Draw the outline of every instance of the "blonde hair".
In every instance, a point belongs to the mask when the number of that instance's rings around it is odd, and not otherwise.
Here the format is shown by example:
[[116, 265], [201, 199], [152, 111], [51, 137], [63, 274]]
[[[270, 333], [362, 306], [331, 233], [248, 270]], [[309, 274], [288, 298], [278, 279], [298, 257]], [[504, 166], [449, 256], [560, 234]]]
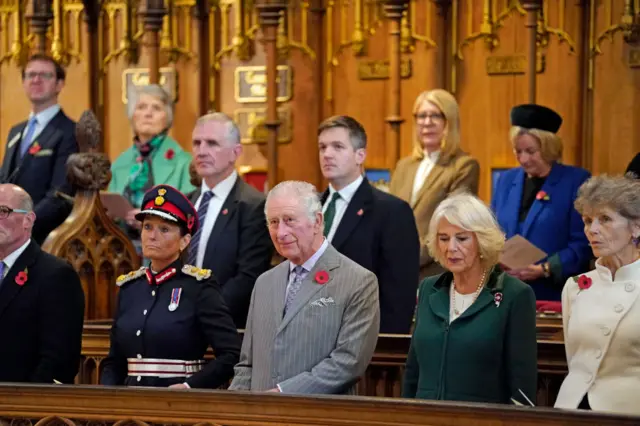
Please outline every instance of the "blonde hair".
[[[440, 159], [445, 161], [455, 154], [458, 150], [460, 145], [460, 129], [459, 106], [454, 96], [446, 90], [440, 89], [434, 89], [429, 91], [425, 91], [419, 94], [414, 103], [413, 114], [416, 115], [420, 107], [425, 101], [430, 102], [436, 106], [444, 116], [446, 121], [440, 154]], [[414, 121], [413, 139], [414, 150], [413, 148], [412, 157], [417, 160], [421, 160], [424, 156], [424, 149], [421, 142], [418, 137], [418, 130], [417, 125]]]
[[528, 134], [536, 138], [540, 145], [541, 155], [546, 162], [551, 163], [559, 161], [562, 157], [563, 147], [561, 139], [557, 134], [547, 131], [533, 128], [529, 129], [517, 126], [512, 126], [510, 130], [510, 139], [513, 147], [515, 150], [516, 141], [519, 136], [526, 134]]
[[614, 176], [600, 175], [591, 178], [586, 181], [580, 186], [574, 206], [579, 213], [583, 215], [608, 207], [630, 221], [640, 224], [640, 181], [634, 179], [630, 176]]
[[455, 192], [440, 203], [434, 212], [430, 221], [427, 239], [427, 246], [430, 254], [441, 266], [445, 264], [443, 256], [438, 246], [438, 228], [442, 219], [446, 219], [451, 224], [474, 234], [477, 238], [481, 265], [491, 267], [498, 263], [499, 257], [505, 243], [505, 235], [500, 228], [493, 213], [480, 199], [473, 195], [465, 192]]

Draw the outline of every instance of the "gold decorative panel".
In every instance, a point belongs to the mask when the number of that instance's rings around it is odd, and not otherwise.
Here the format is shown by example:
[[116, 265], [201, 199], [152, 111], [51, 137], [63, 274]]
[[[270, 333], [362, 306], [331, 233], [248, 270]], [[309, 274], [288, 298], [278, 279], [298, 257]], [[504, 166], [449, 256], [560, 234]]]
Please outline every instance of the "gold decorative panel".
[[[266, 90], [266, 66], [240, 66], [235, 69], [234, 78], [234, 86], [235, 100], [240, 103], [261, 103], [267, 101]], [[293, 72], [291, 66], [281, 65], [277, 67], [277, 102], [286, 102], [292, 99], [293, 83]]]
[[[122, 102], [127, 105], [137, 87], [144, 86], [149, 84], [149, 72], [148, 68], [129, 68], [124, 71], [122, 75]], [[171, 67], [161, 67], [159, 71], [159, 83], [167, 92], [174, 103], [178, 100], [178, 80], [177, 71]]]
[[[268, 135], [268, 131], [264, 124], [266, 117], [266, 107], [257, 107], [255, 108], [241, 108], [234, 111], [234, 119], [240, 129], [241, 137], [242, 144], [267, 143]], [[278, 113], [280, 124], [278, 131], [278, 143], [287, 143], [291, 141], [292, 137], [292, 112], [289, 107], [283, 106], [278, 109]]]

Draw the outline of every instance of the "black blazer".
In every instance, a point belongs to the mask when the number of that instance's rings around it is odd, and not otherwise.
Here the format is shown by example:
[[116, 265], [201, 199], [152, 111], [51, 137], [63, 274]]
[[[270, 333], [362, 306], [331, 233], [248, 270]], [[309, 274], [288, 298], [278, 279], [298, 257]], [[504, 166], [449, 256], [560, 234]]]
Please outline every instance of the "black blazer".
[[[67, 384], [72, 384], [79, 368], [84, 317], [85, 299], [79, 277], [70, 265], [62, 260], [42, 251], [38, 245], [32, 241], [20, 256], [0, 284], [0, 341], [2, 345], [0, 352], [0, 382], [33, 382], [53, 384], [54, 379]], [[15, 281], [25, 275], [19, 272], [26, 272], [26, 281], [21, 286]]]
[[[185, 381], [193, 388], [216, 388], [227, 383], [233, 376], [233, 367], [238, 362], [241, 345], [241, 339], [222, 299], [219, 287], [214, 277], [200, 280], [184, 272], [182, 262], [178, 260], [155, 276], [162, 276], [163, 272], [175, 269], [173, 276], [159, 284], [150, 284], [146, 275], [146, 268], [141, 268], [130, 281], [120, 284], [117, 308], [111, 332], [109, 356], [103, 361], [101, 384], [112, 385], [164, 387]], [[202, 370], [189, 377], [177, 377], [165, 378], [129, 375], [127, 358], [169, 359], [191, 361], [202, 360], [209, 345], [214, 351], [216, 358], [206, 364]], [[181, 289], [176, 310], [169, 310], [170, 301], [177, 289]]]
[[12, 183], [21, 187], [29, 193], [34, 202], [36, 217], [32, 238], [39, 244], [43, 243], [51, 231], [62, 224], [71, 211], [72, 205], [65, 200], [55, 195], [57, 190], [73, 197], [73, 189], [66, 177], [66, 163], [69, 156], [79, 150], [75, 135], [76, 123], [66, 116], [62, 110], [51, 119], [44, 129], [35, 139], [41, 147], [40, 151], [34, 154], [26, 153], [23, 158], [19, 160], [19, 149], [23, 132], [27, 121], [15, 125], [9, 132], [4, 159], [0, 172], [0, 181], [4, 183]]
[[626, 173], [632, 173], [634, 174], [634, 178], [639, 179], [640, 179], [640, 153], [638, 153], [632, 160], [629, 164], [625, 172]]
[[[410, 332], [416, 301], [419, 278], [419, 264], [420, 246], [416, 222], [411, 208], [408, 203], [392, 195], [374, 188], [365, 178], [350, 201], [333, 238], [331, 244], [341, 253], [374, 273], [378, 277], [381, 318], [380, 332], [406, 334]], [[326, 190], [322, 197], [323, 206], [328, 197], [330, 190]]]
[[[270, 268], [273, 251], [273, 245], [270, 238], [264, 214], [265, 196], [239, 177], [224, 203], [206, 245], [206, 249], [202, 268], [211, 269], [222, 289], [222, 293], [237, 328], [245, 328], [251, 296], [256, 279]], [[195, 204], [201, 193], [199, 189], [190, 194], [189, 198]]]

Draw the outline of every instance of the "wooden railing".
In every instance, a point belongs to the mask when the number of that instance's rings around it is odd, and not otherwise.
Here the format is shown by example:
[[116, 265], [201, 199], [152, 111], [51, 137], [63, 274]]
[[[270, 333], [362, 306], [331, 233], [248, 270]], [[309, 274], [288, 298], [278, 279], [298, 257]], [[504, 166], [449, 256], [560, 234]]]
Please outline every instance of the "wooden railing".
[[2, 384], [0, 388], [0, 424], [20, 426], [134, 426], [168, 425], [230, 426], [245, 425], [263, 426], [267, 425], [328, 426], [358, 425], [371, 426], [429, 425], [434, 426], [454, 425], [495, 426], [562, 426], [592, 425], [605, 426], [638, 426], [640, 418], [600, 414], [584, 411], [565, 411], [547, 408], [537, 408], [482, 404], [467, 404], [382, 398], [335, 396], [292, 396], [270, 393], [255, 393], [219, 391], [119, 388], [91, 386], [41, 385], [43, 386]]
[[[410, 343], [411, 335], [398, 335], [382, 334], [379, 338], [374, 356], [365, 375], [359, 384], [358, 394], [363, 396], [390, 397], [400, 397], [404, 367]], [[567, 369], [563, 343], [561, 319], [556, 316], [546, 317], [542, 315], [537, 318], [539, 381], [537, 400], [539, 406], [553, 406], [560, 385], [566, 373]], [[82, 384], [94, 384], [98, 383], [101, 362], [107, 355], [109, 348], [109, 339], [110, 321], [105, 321], [87, 323], [84, 330], [81, 368], [75, 383]]]

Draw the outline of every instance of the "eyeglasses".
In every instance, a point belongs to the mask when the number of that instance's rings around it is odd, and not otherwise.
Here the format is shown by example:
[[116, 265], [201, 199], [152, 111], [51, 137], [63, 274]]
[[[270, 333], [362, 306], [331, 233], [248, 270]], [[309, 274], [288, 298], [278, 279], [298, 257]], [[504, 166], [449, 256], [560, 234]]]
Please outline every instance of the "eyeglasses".
[[441, 113], [420, 113], [418, 114], [414, 114], [414, 119], [418, 122], [426, 122], [428, 118], [429, 119], [433, 122], [440, 122], [445, 119], [444, 115]]
[[0, 219], [5, 219], [12, 213], [16, 213], [25, 214], [30, 213], [30, 211], [21, 209], [13, 209], [7, 206], [0, 206]]
[[32, 80], [38, 77], [43, 80], [51, 80], [54, 76], [55, 78], [55, 73], [51, 72], [37, 72], [32, 71], [24, 73], [24, 78], [28, 80]]

